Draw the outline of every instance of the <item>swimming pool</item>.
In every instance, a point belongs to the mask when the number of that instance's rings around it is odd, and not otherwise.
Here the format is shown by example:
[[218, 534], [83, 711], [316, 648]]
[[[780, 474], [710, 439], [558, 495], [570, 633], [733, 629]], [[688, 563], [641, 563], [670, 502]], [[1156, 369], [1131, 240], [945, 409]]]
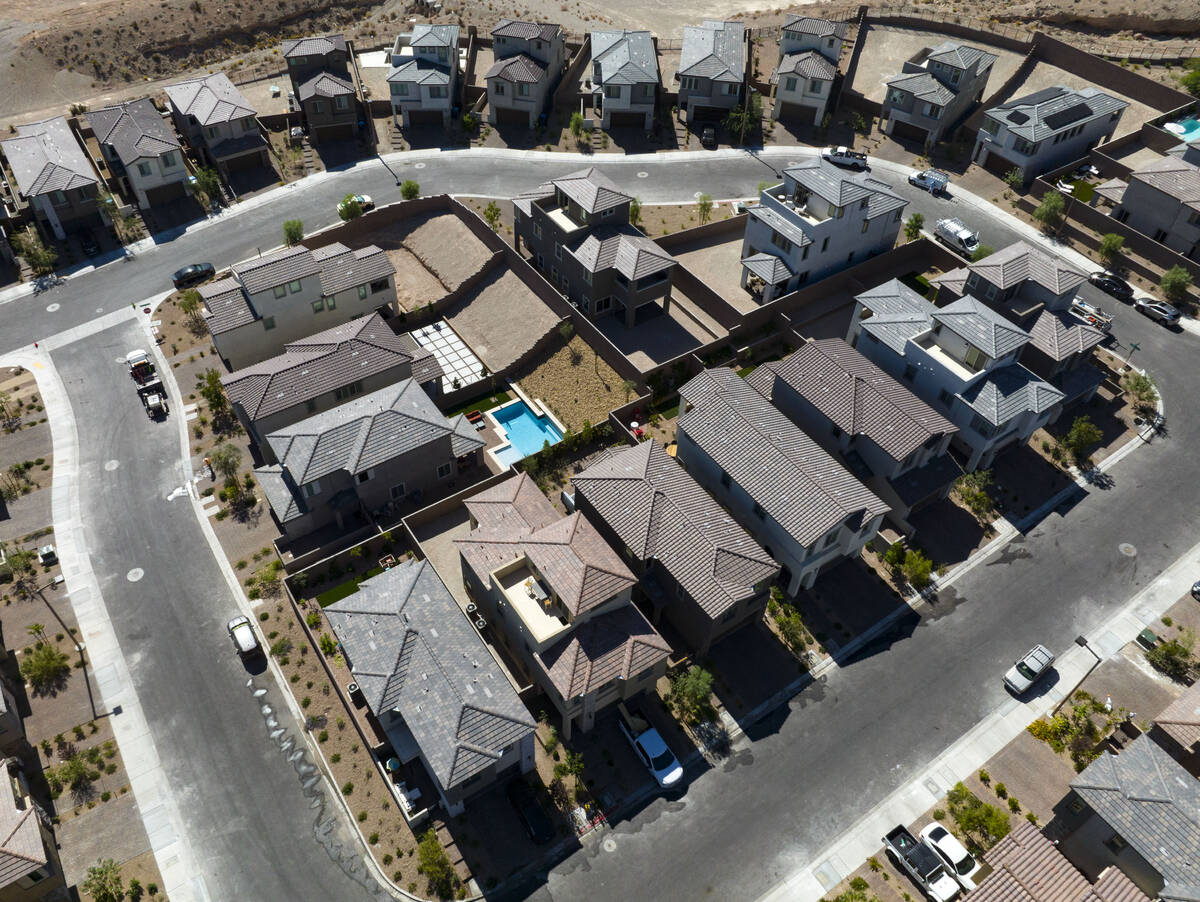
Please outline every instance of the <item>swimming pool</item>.
[[562, 440], [563, 434], [547, 415], [536, 417], [523, 400], [516, 400], [489, 413], [506, 432], [511, 449], [501, 447], [494, 453], [501, 462], [509, 464], [542, 450], [546, 442], [553, 445]]
[[1185, 142], [1190, 143], [1200, 139], [1200, 121], [1194, 118], [1189, 118], [1176, 122], [1168, 123], [1163, 127], [1173, 134], [1178, 136]]

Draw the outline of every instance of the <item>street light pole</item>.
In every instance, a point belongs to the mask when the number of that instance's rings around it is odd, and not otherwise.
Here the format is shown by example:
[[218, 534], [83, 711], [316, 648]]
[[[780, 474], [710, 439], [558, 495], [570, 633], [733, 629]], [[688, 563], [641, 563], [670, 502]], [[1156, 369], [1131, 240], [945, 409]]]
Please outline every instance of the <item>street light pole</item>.
[[741, 131], [739, 139], [739, 146], [744, 146], [744, 136], [749, 117], [753, 108], [752, 98], [756, 91], [755, 87], [747, 85], [746, 105], [743, 113]]

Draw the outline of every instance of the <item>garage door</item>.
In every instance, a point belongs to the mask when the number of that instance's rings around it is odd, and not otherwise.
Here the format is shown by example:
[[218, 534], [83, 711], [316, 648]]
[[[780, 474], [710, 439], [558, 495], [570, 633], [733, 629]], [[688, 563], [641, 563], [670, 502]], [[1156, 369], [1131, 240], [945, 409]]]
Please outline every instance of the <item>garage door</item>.
[[1014, 166], [1011, 162], [992, 152], [987, 152], [987, 158], [983, 166], [985, 170], [999, 177], [1003, 178]]
[[255, 169], [269, 164], [265, 158], [265, 151], [245, 154], [225, 160], [223, 164], [226, 172], [243, 172]]
[[314, 129], [311, 136], [313, 143], [318, 143], [330, 141], [350, 140], [355, 137], [355, 126], [351, 123], [318, 127]]
[[689, 122], [718, 122], [724, 118], [729, 111], [723, 108], [698, 105], [693, 105], [689, 107], [689, 112], [688, 116]]
[[185, 182], [177, 182], [170, 184], [146, 190], [147, 201], [152, 206], [163, 205], [184, 197], [187, 193]]
[[433, 110], [414, 110], [409, 113], [409, 122], [411, 126], [440, 126], [443, 122], [443, 116], [441, 111]]
[[529, 113], [525, 109], [508, 107], [496, 107], [496, 113], [497, 125], [505, 125], [527, 127], [529, 126]]
[[623, 111], [610, 113], [610, 127], [617, 128], [645, 128], [645, 114], [638, 112], [634, 112]]
[[892, 127], [891, 136], [898, 139], [908, 140], [920, 142], [923, 144], [928, 140], [929, 134], [928, 130], [920, 128], [910, 123], [894, 119]]
[[787, 124], [805, 126], [814, 124], [817, 111], [816, 107], [801, 104], [781, 102], [778, 118]]

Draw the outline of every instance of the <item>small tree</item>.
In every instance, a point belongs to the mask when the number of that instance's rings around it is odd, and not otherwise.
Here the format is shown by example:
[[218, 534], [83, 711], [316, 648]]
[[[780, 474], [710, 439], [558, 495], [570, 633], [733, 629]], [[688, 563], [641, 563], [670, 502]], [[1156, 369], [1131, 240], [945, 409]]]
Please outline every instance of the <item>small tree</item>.
[[1061, 440], [1060, 444], [1064, 449], [1073, 458], [1077, 465], [1082, 466], [1090, 462], [1090, 450], [1103, 439], [1103, 432], [1085, 415], [1077, 416], [1066, 436]]
[[89, 868], [85, 879], [81, 886], [84, 892], [90, 896], [94, 902], [121, 902], [125, 896], [125, 888], [119, 865], [112, 859], [102, 859], [95, 865]]
[[902, 541], [895, 541], [884, 554], [883, 558], [884, 562], [889, 568], [893, 576], [896, 577], [901, 574], [904, 563], [906, 550]]
[[194, 334], [201, 334], [206, 328], [201, 310], [202, 300], [199, 292], [195, 289], [188, 289], [181, 293], [178, 304], [180, 311], [184, 316], [187, 327]]
[[670, 700], [686, 722], [695, 723], [710, 716], [712, 711], [711, 697], [713, 674], [695, 664], [684, 671], [677, 673], [671, 680]]
[[738, 135], [739, 141], [743, 140], [746, 133], [752, 133], [756, 126], [762, 121], [762, 96], [755, 91], [750, 96], [748, 105], [738, 104], [727, 114], [723, 124], [730, 133]]
[[1191, 274], [1180, 265], [1175, 265], [1164, 272], [1160, 282], [1160, 289], [1167, 300], [1173, 303], [1180, 301], [1185, 297], [1193, 282]]
[[23, 257], [37, 276], [44, 276], [53, 273], [57, 264], [58, 254], [57, 250], [44, 244], [35, 228], [31, 225], [12, 236], [12, 245], [17, 254]]
[[420, 188], [417, 181], [410, 179], [405, 179], [401, 186], [401, 195], [404, 200], [413, 200], [420, 196]]
[[1053, 231], [1061, 225], [1065, 204], [1064, 196], [1059, 191], [1052, 191], [1047, 193], [1032, 215], [1043, 227], [1047, 231]]
[[363, 212], [362, 206], [355, 194], [347, 194], [338, 206], [338, 215], [344, 221], [351, 221], [360, 217]]
[[931, 577], [932, 561], [918, 549], [909, 549], [905, 555], [902, 572], [908, 583], [915, 589], [920, 590], [929, 585]]
[[639, 198], [634, 197], [630, 203], [629, 212], [629, 222], [636, 227], [640, 225], [641, 203]]
[[1181, 86], [1189, 93], [1196, 97], [1200, 97], [1200, 69], [1194, 68], [1184, 74], [1180, 79]]
[[713, 207], [713, 201], [711, 196], [705, 193], [698, 196], [698, 217], [701, 224], [705, 224], [710, 221]]
[[977, 262], [989, 256], [994, 253], [994, 248], [989, 246], [980, 244], [972, 254], [970, 258], [972, 262]]
[[569, 126], [572, 135], [577, 139], [581, 138], [584, 128], [584, 118], [581, 112], [576, 111], [571, 115]]
[[1139, 412], [1144, 414], [1154, 410], [1158, 399], [1158, 393], [1153, 379], [1147, 375], [1130, 369], [1125, 375], [1122, 382], [1124, 389], [1130, 396]]
[[23, 678], [32, 685], [36, 692], [45, 692], [62, 684], [70, 674], [70, 666], [67, 655], [48, 643], [38, 643], [30, 653], [21, 657], [20, 672]]
[[241, 450], [229, 442], [225, 442], [212, 451], [210, 457], [210, 463], [215, 473], [223, 477], [227, 481], [236, 479], [242, 456]]
[[1024, 177], [1022, 173], [1019, 169], [1014, 167], [1007, 171], [1003, 178], [1006, 185], [1012, 189], [1019, 189], [1024, 183]]
[[627, 379], [622, 381], [622, 388], [624, 392], [626, 404], [628, 402], [631, 395], [637, 389], [637, 385], [633, 380]]
[[442, 899], [449, 898], [453, 893], [456, 877], [453, 867], [435, 832], [431, 827], [421, 838], [418, 845], [418, 870], [427, 878], [429, 891]]
[[1122, 257], [1125, 238], [1114, 233], [1103, 234], [1098, 250], [1099, 255], [1107, 267], [1112, 268], [1118, 264]]
[[219, 175], [215, 169], [208, 167], [197, 169], [195, 176], [195, 189], [198, 194], [203, 196], [205, 202], [211, 203], [219, 201], [221, 196], [221, 185]]
[[293, 246], [299, 244], [302, 240], [304, 236], [303, 222], [299, 219], [286, 220], [283, 224], [283, 235], [284, 243], [288, 246]]
[[483, 213], [484, 218], [493, 232], [499, 231], [501, 216], [501, 211], [497, 203], [494, 200], [489, 202]]
[[977, 518], [983, 519], [989, 515], [993, 507], [993, 501], [987, 490], [992, 481], [992, 474], [990, 470], [977, 470], [970, 473], [965, 474], [957, 479], [955, 485], [956, 490], [962, 500]]
[[914, 213], [909, 218], [905, 224], [904, 228], [906, 240], [911, 242], [920, 238], [924, 223], [924, 215], [919, 213]]

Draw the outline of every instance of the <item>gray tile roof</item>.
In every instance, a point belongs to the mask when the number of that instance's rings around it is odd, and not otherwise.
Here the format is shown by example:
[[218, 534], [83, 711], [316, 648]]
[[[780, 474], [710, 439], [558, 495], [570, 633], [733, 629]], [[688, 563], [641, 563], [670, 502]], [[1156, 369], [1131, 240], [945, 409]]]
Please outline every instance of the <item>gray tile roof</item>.
[[167, 86], [165, 90], [171, 103], [180, 114], [194, 117], [202, 127], [255, 115], [255, 111], [248, 101], [225, 74], [220, 72]]
[[679, 390], [689, 408], [679, 416], [678, 427], [801, 545], [808, 546], [838, 525], [848, 521], [860, 525], [890, 508], [734, 372], [724, 367], [701, 372]]
[[864, 198], [868, 199], [867, 218], [872, 219], [905, 207], [908, 202], [890, 188], [887, 184], [862, 173], [849, 173], [820, 158], [784, 169], [784, 174], [800, 185], [831, 203], [841, 206], [856, 204]]
[[780, 77], [787, 75], [795, 75], [805, 78], [832, 81], [836, 74], [836, 66], [822, 55], [812, 50], [800, 52], [784, 54], [771, 78], [771, 84], [778, 84]]
[[500, 20], [491, 33], [492, 37], [499, 36], [510, 37], [527, 40], [541, 39], [549, 42], [554, 40], [560, 36], [562, 31], [560, 25], [548, 23], [538, 23], [504, 18]]
[[775, 401], [778, 383], [782, 382], [804, 398], [827, 419], [849, 436], [864, 435], [897, 460], [902, 460], [931, 439], [958, 431], [951, 422], [839, 337], [809, 342], [784, 360], [765, 364], [754, 371], [746, 381], [769, 400]]
[[451, 80], [451, 72], [448, 65], [443, 65], [424, 58], [413, 58], [390, 70], [386, 80], [390, 83], [403, 83], [433, 85], [449, 85]]
[[218, 335], [251, 323], [257, 319], [257, 315], [241, 286], [234, 278], [224, 278], [198, 287], [198, 291], [205, 305], [205, 321], [212, 335]]
[[244, 287], [249, 294], [253, 295], [293, 281], [319, 274], [321, 266], [310, 251], [303, 246], [287, 247], [232, 266], [233, 275]]
[[171, 151], [180, 149], [180, 144], [173, 131], [163, 120], [162, 116], [148, 97], [88, 112], [85, 117], [92, 127], [99, 143], [111, 146], [121, 162], [128, 166], [138, 159], [154, 158]]
[[531, 478], [523, 473], [473, 495], [463, 502], [479, 527], [502, 527], [508, 519], [513, 518], [510, 529], [531, 532], [557, 521], [562, 516]]
[[763, 279], [766, 284], [775, 285], [788, 279], [794, 274], [786, 262], [779, 257], [765, 252], [761, 252], [742, 259], [741, 264], [752, 273]]
[[963, 44], [953, 41], [944, 41], [932, 50], [927, 59], [965, 70], [970, 68], [977, 60], [979, 63], [977, 71], [981, 71], [987, 68], [998, 59], [997, 55], [973, 46]]
[[1024, 346], [1030, 339], [1030, 334], [1000, 314], [973, 297], [968, 295], [944, 307], [936, 309], [931, 313], [934, 323], [949, 329], [992, 358], [1000, 358]]
[[993, 426], [1002, 426], [1017, 416], [1027, 411], [1039, 414], [1047, 411], [1064, 399], [1064, 393], [1019, 364], [1013, 364], [988, 372], [985, 377], [974, 382], [956, 396]]
[[325, 608], [325, 614], [351, 666], [351, 671], [373, 713], [378, 717], [395, 710], [404, 721], [439, 783], [446, 789], [454, 788], [499, 760], [507, 748], [531, 735], [536, 724], [491, 654], [428, 561], [408, 561], [360, 583], [356, 593]]
[[847, 28], [847, 23], [843, 21], [834, 22], [812, 17], [803, 16], [793, 13], [788, 13], [782, 31], [817, 36], [835, 36], [840, 39], [844, 38]]
[[1072, 90], [1060, 85], [1048, 88], [988, 109], [986, 115], [1005, 124], [1015, 134], [1032, 142], [1038, 142], [1088, 121], [1121, 112], [1128, 106], [1126, 102], [1092, 87]]
[[344, 385], [394, 369], [422, 384], [442, 376], [441, 368], [432, 352], [419, 346], [408, 333], [395, 333], [379, 313], [372, 313], [300, 340], [288, 343], [282, 354], [226, 375], [221, 379], [230, 402], [240, 405], [252, 421], [263, 418], [303, 403]]
[[522, 83], [535, 84], [539, 83], [546, 77], [547, 71], [541, 63], [523, 53], [498, 60], [490, 67], [485, 76], [486, 79], [501, 78], [512, 83]]
[[459, 30], [459, 26], [443, 24], [439, 25], [421, 23], [413, 26], [411, 46], [416, 47], [445, 47], [457, 50]]
[[692, 76], [706, 78], [721, 82], [740, 83], [744, 80], [745, 58], [745, 27], [742, 23], [705, 20], [702, 26], [685, 26], [683, 30], [682, 47], [678, 72], [679, 76]]
[[40, 829], [39, 809], [23, 800], [19, 801], [6, 763], [0, 767], [0, 887], [6, 888], [47, 864], [48, 860]]
[[353, 250], [339, 243], [334, 243], [312, 251], [312, 257], [319, 264], [322, 292], [327, 296], [394, 275], [395, 270], [385, 251], [374, 245], [370, 245]]
[[592, 62], [594, 68], [598, 66], [597, 88], [605, 84], [630, 84], [647, 83], [659, 84], [659, 74], [657, 58], [649, 31], [591, 31]]
[[968, 266], [969, 270], [1003, 291], [1028, 279], [1040, 284], [1056, 296], [1073, 290], [1087, 280], [1087, 274], [1065, 262], [1061, 257], [1047, 253], [1024, 242], [1016, 242]]
[[5, 140], [0, 143], [20, 191], [28, 199], [58, 190], [65, 191], [97, 184], [98, 179], [89, 160], [73, 134], [65, 117], [60, 116], [39, 122], [17, 126], [17, 137]]
[[1055, 361], [1063, 361], [1074, 355], [1087, 352], [1103, 341], [1105, 336], [1103, 332], [1081, 321], [1067, 312], [1043, 310], [1031, 326], [1029, 332], [1032, 345]]
[[613, 679], [633, 679], [644, 671], [667, 660], [671, 651], [670, 645], [659, 635], [635, 606], [631, 603], [588, 619], [551, 646], [534, 656], [564, 699], [571, 699], [598, 689]]
[[772, 557], [654, 440], [612, 454], [571, 478], [574, 489], [610, 527], [640, 561], [656, 560], [714, 621], [730, 608], [756, 594], [755, 585], [773, 578], [779, 569]]
[[1071, 784], [1072, 789], [1130, 846], [1140, 854], [1165, 880], [1159, 897], [1170, 902], [1200, 902], [1200, 783], [1167, 754], [1148, 734], [1142, 734], [1117, 755], [1105, 754], [1088, 766]]
[[884, 82], [888, 87], [909, 93], [924, 101], [940, 106], [945, 106], [953, 100], [956, 94], [927, 71], [917, 73], [905, 73], [891, 77]]
[[1172, 702], [1154, 718], [1154, 722], [1183, 747], [1189, 750], [1200, 741], [1200, 680]]
[[1100, 196], [1117, 204], [1122, 203], [1125, 192], [1128, 188], [1128, 182], [1119, 178], [1113, 178], [1095, 186], [1095, 193]]
[[1200, 212], [1200, 166], [1172, 156], [1165, 156], [1132, 172], [1129, 177], [1129, 181], [1139, 181], [1178, 201], [1183, 205], [1194, 211]]
[[589, 215], [619, 206], [632, 200], [632, 196], [623, 192], [606, 176], [593, 166], [555, 179], [541, 186], [537, 191], [552, 194], [555, 188], [581, 207]]
[[790, 241], [797, 247], [802, 247], [812, 244], [812, 238], [798, 225], [796, 221], [780, 212], [774, 207], [760, 204], [749, 208], [747, 212], [749, 217], [764, 224]]
[[427, 453], [448, 460], [483, 447], [485, 443], [471, 430], [470, 436], [462, 436], [456, 429], [456, 421], [447, 420], [414, 380], [408, 379], [396, 384], [356, 398], [271, 433], [264, 438], [297, 487], [339, 470], [357, 474], [419, 448], [427, 448]]
[[283, 42], [281, 51], [284, 58], [307, 56], [323, 56], [335, 51], [347, 52], [347, 42], [342, 34], [331, 35], [288, 40]]
[[279, 522], [286, 523], [296, 519], [310, 512], [312, 508], [280, 465], [267, 465], [255, 469], [255, 475], [272, 511]]
[[325, 70], [316, 73], [298, 86], [297, 91], [298, 98], [302, 102], [317, 97], [330, 98], [355, 94], [354, 84], [347, 75], [341, 75]]
[[601, 227], [593, 230], [568, 250], [588, 272], [595, 273], [614, 268], [628, 279], [633, 280], [672, 268], [676, 262], [671, 255], [630, 225], [616, 227]]
[[898, 280], [894, 279], [860, 294], [855, 299], [873, 314], [861, 322], [861, 330], [885, 343], [897, 353], [903, 355], [909, 339], [929, 330], [932, 326], [932, 315], [935, 309], [934, 305]]

